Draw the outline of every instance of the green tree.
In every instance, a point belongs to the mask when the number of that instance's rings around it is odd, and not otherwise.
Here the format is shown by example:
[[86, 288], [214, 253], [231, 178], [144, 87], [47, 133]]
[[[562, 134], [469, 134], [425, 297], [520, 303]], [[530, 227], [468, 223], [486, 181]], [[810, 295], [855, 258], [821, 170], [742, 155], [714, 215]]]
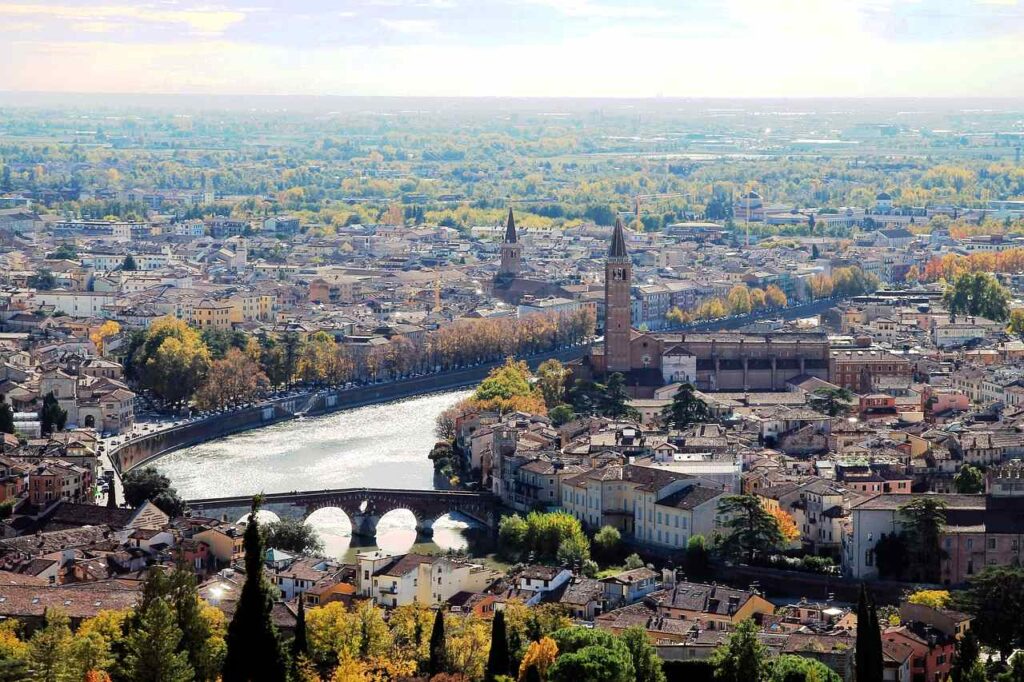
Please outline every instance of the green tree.
[[67, 411], [60, 407], [59, 403], [52, 390], [51, 391], [45, 395], [42, 407], [39, 414], [41, 425], [41, 431], [43, 435], [48, 435], [55, 431], [63, 431], [67, 420]]
[[637, 682], [665, 682], [665, 675], [663, 671], [661, 659], [652, 645], [645, 629], [640, 626], [632, 626], [623, 631], [619, 637], [629, 652]]
[[982, 643], [999, 651], [1004, 661], [1016, 648], [1024, 648], [1024, 620], [1019, 615], [1024, 612], [1024, 568], [1016, 566], [988, 566], [970, 579], [967, 589], [953, 594], [955, 607], [968, 613], [973, 617], [971, 629]]
[[123, 271], [136, 271], [138, 268], [135, 260], [132, 254], [128, 254], [124, 259], [121, 267]]
[[150, 501], [170, 516], [181, 516], [184, 510], [184, 503], [170, 483], [169, 479], [151, 466], [133, 469], [126, 473], [122, 478], [125, 500], [131, 507], [136, 508], [146, 501]]
[[824, 387], [815, 390], [807, 396], [807, 404], [813, 409], [833, 417], [843, 415], [848, 413], [855, 398], [854, 394], [847, 388], [828, 388]]
[[202, 383], [210, 364], [210, 354], [197, 331], [191, 328], [184, 322], [172, 317], [162, 317], [153, 322], [142, 340], [133, 351], [130, 363], [138, 380], [165, 402], [173, 404], [190, 397]]
[[985, 481], [983, 472], [978, 468], [969, 464], [965, 463], [954, 477], [954, 485], [958, 493], [963, 494], [976, 494], [984, 492]]
[[447, 665], [447, 656], [443, 608], [436, 611], [431, 633], [429, 648], [429, 657], [427, 667], [427, 672], [431, 677], [444, 672]]
[[509, 675], [510, 663], [509, 646], [505, 623], [504, 613], [498, 610], [494, 615], [492, 623], [490, 649], [489, 650], [485, 676], [485, 680], [492, 682], [499, 676]]
[[629, 397], [626, 389], [625, 376], [618, 372], [614, 372], [608, 379], [607, 385], [600, 401], [600, 411], [602, 415], [615, 419], [637, 419], [638, 415], [634, 409], [628, 405]]
[[593, 547], [597, 556], [606, 562], [613, 560], [618, 554], [621, 547], [622, 539], [620, 531], [613, 526], [605, 525], [594, 535], [593, 542]]
[[995, 276], [987, 272], [965, 272], [956, 277], [953, 282], [945, 291], [944, 298], [950, 313], [980, 316], [996, 321], [1003, 321], [1008, 318], [1010, 294], [998, 281]]
[[687, 545], [685, 561], [686, 563], [686, 571], [692, 576], [698, 578], [706, 576], [709, 572], [710, 556], [706, 540], [703, 535], [695, 534], [689, 538]]
[[169, 594], [178, 626], [182, 634], [180, 648], [186, 653], [188, 662], [198, 682], [213, 682], [219, 677], [223, 654], [222, 642], [219, 637], [214, 638], [209, 622], [203, 617], [203, 604], [198, 593], [195, 575], [186, 564], [179, 564], [171, 574], [168, 583]]
[[882, 679], [883, 667], [883, 657], [880, 628], [876, 612], [864, 585], [862, 585], [858, 602], [857, 613], [856, 648], [855, 654], [856, 676], [857, 682], [876, 682]]
[[752, 563], [757, 556], [768, 554], [785, 543], [785, 539], [776, 518], [764, 509], [756, 495], [730, 495], [719, 501], [717, 510], [720, 516], [727, 518], [724, 524], [726, 531], [721, 543], [721, 548], [724, 554]]
[[126, 638], [123, 664], [126, 678], [136, 682], [191, 682], [195, 677], [190, 667], [187, 652], [178, 650], [182, 634], [175, 620], [173, 609], [164, 597], [154, 599], [142, 609], [137, 625]]
[[752, 620], [747, 619], [740, 622], [722, 645], [717, 648], [712, 655], [711, 659], [715, 669], [715, 679], [727, 682], [748, 682], [752, 680], [762, 680], [767, 670], [767, 649], [758, 638], [758, 628]]
[[662, 414], [662, 419], [668, 426], [682, 430], [696, 423], [702, 423], [712, 421], [711, 413], [706, 402], [697, 397], [695, 387], [689, 383], [682, 383], [673, 397], [671, 404], [666, 406]]
[[559, 656], [548, 672], [548, 682], [578, 682], [585, 680], [596, 682], [632, 682], [636, 677], [629, 649], [621, 639], [604, 630], [571, 627], [558, 630], [550, 634], [557, 644]]
[[14, 434], [15, 430], [13, 410], [10, 404], [5, 401], [1, 395], [0, 398], [0, 432], [10, 434]]
[[[955, 650], [950, 671], [951, 682], [974, 682], [978, 679], [976, 671], [981, 665], [980, 656], [980, 648], [977, 637], [970, 628], [955, 644]], [[980, 682], [984, 682], [984, 672], [982, 668]]]
[[245, 579], [234, 614], [227, 631], [227, 653], [223, 669], [223, 682], [245, 682], [258, 679], [270, 682], [283, 682], [287, 677], [285, 659], [278, 633], [271, 616], [274, 601], [272, 588], [263, 573], [264, 548], [258, 513], [262, 500], [258, 495], [253, 501], [244, 536], [245, 562]]
[[771, 672], [767, 682], [842, 682], [842, 678], [824, 664], [814, 659], [801, 656], [784, 654], [775, 659], [770, 666]]
[[946, 554], [940, 545], [940, 537], [945, 525], [945, 502], [940, 499], [932, 497], [918, 497], [899, 507], [898, 514], [906, 537], [908, 552], [908, 574], [912, 580], [933, 583], [940, 582], [941, 560]]
[[56, 278], [50, 270], [43, 268], [36, 271], [36, 273], [28, 279], [28, 287], [41, 291], [53, 290], [56, 286]]
[[308, 647], [304, 601], [305, 601], [301, 596], [298, 600], [298, 607], [296, 621], [296, 626], [291, 646], [291, 657], [293, 666], [297, 665], [301, 657], [308, 656]]
[[1011, 659], [1010, 666], [1008, 670], [997, 677], [997, 682], [1024, 682], [1024, 654], [1019, 653]]
[[548, 411], [548, 416], [553, 426], [558, 427], [563, 425], [575, 419], [577, 415], [574, 412], [571, 405], [562, 403], [555, 406]]
[[544, 361], [538, 366], [536, 374], [538, 386], [548, 408], [553, 408], [563, 403], [565, 395], [565, 383], [570, 373], [561, 362], [553, 358]]
[[633, 553], [626, 557], [624, 564], [624, 568], [627, 570], [633, 570], [644, 567], [645, 563], [641, 557], [637, 553]]
[[323, 551], [323, 543], [314, 527], [306, 523], [301, 519], [282, 519], [264, 525], [265, 543], [266, 547], [277, 549], [298, 554], [317, 554]]
[[78, 257], [78, 253], [74, 244], [68, 243], [61, 243], [49, 256], [49, 258], [60, 260], [73, 260]]
[[524, 518], [518, 514], [511, 514], [502, 518], [498, 526], [499, 545], [503, 554], [510, 557], [517, 557], [526, 547], [529, 526]]
[[70, 656], [73, 639], [67, 614], [59, 609], [47, 608], [44, 617], [45, 625], [29, 639], [29, 661], [34, 674], [33, 680], [40, 682], [62, 682], [67, 679], [72, 661]]

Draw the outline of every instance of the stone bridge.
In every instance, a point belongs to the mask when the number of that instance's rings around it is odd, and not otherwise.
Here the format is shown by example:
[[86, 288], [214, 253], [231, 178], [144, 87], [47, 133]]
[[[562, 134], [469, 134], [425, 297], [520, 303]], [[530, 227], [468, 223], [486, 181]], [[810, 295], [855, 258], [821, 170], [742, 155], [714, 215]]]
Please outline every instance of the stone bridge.
[[[434, 520], [448, 513], [457, 512], [495, 531], [500, 518], [498, 498], [489, 492], [422, 490], [404, 490], [369, 488], [351, 488], [330, 490], [264, 494], [262, 508], [273, 512], [280, 517], [304, 519], [318, 509], [335, 508], [344, 512], [352, 523], [352, 534], [370, 538], [376, 536], [376, 526], [382, 516], [393, 510], [409, 510], [415, 515], [417, 532], [430, 536]], [[250, 512], [252, 496], [231, 497], [188, 500], [187, 505], [193, 516], [202, 516], [233, 521]]]

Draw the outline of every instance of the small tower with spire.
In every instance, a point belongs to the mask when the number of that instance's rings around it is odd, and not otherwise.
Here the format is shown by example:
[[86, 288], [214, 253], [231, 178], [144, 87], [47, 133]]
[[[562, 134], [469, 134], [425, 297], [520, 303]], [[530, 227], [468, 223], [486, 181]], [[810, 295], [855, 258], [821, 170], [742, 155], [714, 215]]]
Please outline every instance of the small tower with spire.
[[618, 217], [614, 228], [605, 268], [605, 355], [607, 372], [628, 372], [632, 367], [630, 355], [631, 315], [631, 261], [627, 250], [622, 220]]
[[520, 275], [522, 264], [522, 246], [518, 241], [513, 211], [509, 208], [503, 243], [501, 247], [501, 261], [498, 275], [510, 278]]

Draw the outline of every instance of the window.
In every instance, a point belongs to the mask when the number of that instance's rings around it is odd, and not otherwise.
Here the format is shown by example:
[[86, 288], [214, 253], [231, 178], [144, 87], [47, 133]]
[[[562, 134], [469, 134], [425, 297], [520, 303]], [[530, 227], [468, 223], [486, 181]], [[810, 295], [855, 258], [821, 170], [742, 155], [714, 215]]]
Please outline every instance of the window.
[[988, 549], [993, 550], [997, 549], [997, 542], [996, 538], [989, 538], [988, 541]]

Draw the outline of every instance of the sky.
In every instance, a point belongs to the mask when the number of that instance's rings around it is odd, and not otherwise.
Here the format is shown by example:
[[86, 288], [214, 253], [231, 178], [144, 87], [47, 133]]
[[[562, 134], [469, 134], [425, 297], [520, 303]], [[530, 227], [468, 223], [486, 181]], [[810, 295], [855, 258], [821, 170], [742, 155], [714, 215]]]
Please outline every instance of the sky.
[[749, 97], [1024, 96], [1024, 0], [221, 0], [95, 0], [0, 0], [0, 90], [111, 93], [604, 97]]

